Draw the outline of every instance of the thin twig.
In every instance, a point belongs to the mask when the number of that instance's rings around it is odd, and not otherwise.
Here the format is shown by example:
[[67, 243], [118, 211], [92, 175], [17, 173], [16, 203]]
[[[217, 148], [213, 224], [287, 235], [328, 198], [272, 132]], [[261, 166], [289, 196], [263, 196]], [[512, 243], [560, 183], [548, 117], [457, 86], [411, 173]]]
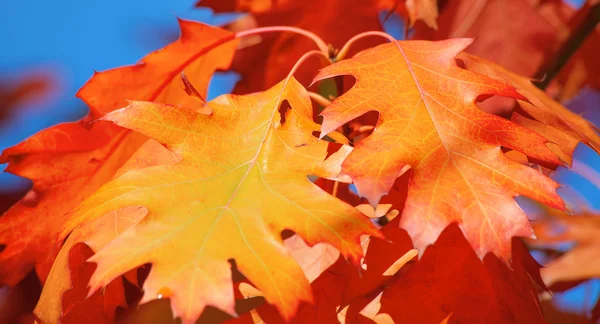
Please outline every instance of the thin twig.
[[263, 27], [251, 29], [235, 33], [235, 37], [239, 38], [259, 34], [269, 33], [276, 32], [290, 32], [305, 36], [313, 41], [324, 55], [329, 58], [329, 48], [323, 40], [317, 35], [313, 33], [303, 29], [289, 26], [272, 26], [268, 27]]
[[335, 197], [337, 197], [338, 187], [339, 187], [339, 183], [340, 182], [336, 181], [335, 180], [332, 192], [332, 196]]
[[397, 42], [393, 37], [386, 33], [378, 31], [367, 31], [356, 35], [346, 42], [342, 48], [338, 53], [337, 58], [336, 56], [335, 61], [339, 61], [344, 59], [352, 45], [358, 40], [367, 37], [375, 36], [380, 37], [386, 38], [389, 42]]
[[569, 36], [564, 42], [554, 57], [549, 64], [543, 64], [535, 75], [535, 78], [542, 81], [535, 82], [536, 86], [544, 91], [550, 83], [559, 73], [572, 56], [579, 48], [585, 40], [594, 30], [600, 19], [600, 3], [597, 3], [590, 6], [592, 7], [585, 6], [577, 13], [580, 14], [582, 10], [588, 10], [584, 19], [572, 31]]
[[392, 8], [390, 8], [388, 12], [384, 18], [381, 23], [382, 25], [385, 24], [390, 17], [396, 10], [397, 9], [400, 2], [400, 0], [396, 0]]

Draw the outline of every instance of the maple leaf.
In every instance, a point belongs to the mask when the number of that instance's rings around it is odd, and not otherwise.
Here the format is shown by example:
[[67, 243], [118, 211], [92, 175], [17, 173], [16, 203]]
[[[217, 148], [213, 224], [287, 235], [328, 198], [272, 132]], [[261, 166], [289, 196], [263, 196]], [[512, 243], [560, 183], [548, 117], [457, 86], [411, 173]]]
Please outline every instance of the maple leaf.
[[559, 164], [559, 160], [545, 145], [546, 139], [534, 132], [502, 118], [480, 111], [475, 104], [478, 97], [497, 95], [523, 99], [512, 87], [484, 76], [459, 68], [454, 57], [473, 41], [467, 39], [456, 39], [439, 42], [419, 41], [394, 42], [369, 49], [350, 59], [338, 62], [321, 70], [314, 81], [341, 75], [352, 75], [357, 79], [354, 87], [338, 98], [321, 113], [323, 120], [321, 137], [345, 123], [371, 110], [379, 111], [380, 117], [372, 134], [358, 144], [342, 165], [342, 174], [352, 178], [360, 195], [366, 197], [373, 206], [389, 191], [397, 177], [409, 167], [413, 170], [400, 225], [409, 232], [417, 249], [421, 251], [434, 242], [445, 227], [456, 221], [480, 258], [490, 251], [506, 260], [510, 259], [510, 237], [517, 236], [529, 237], [533, 234], [526, 216], [513, 199], [516, 195], [524, 195], [549, 205], [564, 208], [562, 201], [555, 191], [558, 184], [534, 170], [507, 159], [502, 153], [501, 147], [511, 148], [542, 161]]
[[515, 122], [535, 131], [557, 145], [552, 149], [561, 159], [570, 165], [572, 161], [572, 156], [578, 143], [582, 142], [593, 148], [596, 152], [600, 152], [600, 137], [597, 132], [597, 128], [579, 115], [571, 111], [554, 100], [533, 84], [530, 79], [511, 72], [498, 65], [467, 53], [462, 53], [457, 57], [464, 62], [467, 69], [506, 83], [514, 87], [528, 101], [518, 100], [519, 106], [524, 114], [514, 113], [512, 118]]
[[58, 125], [40, 132], [23, 142], [4, 151], [0, 157], [0, 163], [10, 163], [5, 171], [33, 180], [33, 189], [26, 197], [0, 217], [0, 245], [7, 246], [0, 254], [0, 283], [14, 285], [34, 266], [40, 279], [44, 282], [56, 254], [55, 239], [66, 219], [65, 215], [111, 178], [119, 167], [146, 141], [145, 137], [106, 123], [89, 125], [89, 121], [126, 104], [125, 99], [146, 100], [175, 104], [195, 109], [198, 105], [194, 98], [183, 92], [179, 75], [184, 70], [200, 94], [205, 95], [210, 76], [217, 68], [227, 68], [231, 61], [237, 44], [232, 34], [224, 30], [195, 22], [180, 20], [181, 34], [180, 39], [164, 48], [145, 57], [139, 64], [98, 73], [78, 92], [78, 96], [88, 104], [91, 110], [89, 117], [78, 122]]
[[[73, 260], [82, 253], [81, 249], [76, 251], [71, 249], [78, 243], [85, 240], [87, 246], [96, 251], [125, 231], [139, 222], [146, 215], [145, 211], [137, 206], [111, 212], [91, 222], [84, 224], [73, 231], [61, 249], [50, 271], [47, 282], [43, 289], [38, 303], [33, 313], [44, 323], [59, 323], [63, 317], [75, 303], [63, 304], [63, 295], [72, 287], [82, 288], [84, 299], [87, 294], [87, 281], [75, 285], [71, 279], [72, 275], [69, 269], [69, 259]], [[80, 262], [75, 262], [75, 269], [83, 269], [83, 264], [90, 255], [86, 257], [79, 258]], [[102, 301], [102, 295], [99, 291], [95, 293]], [[117, 304], [122, 303], [117, 298]]]
[[[145, 206], [150, 213], [137, 226], [123, 234], [95, 254], [90, 260], [99, 264], [90, 284], [94, 291], [126, 271], [150, 261], [154, 266], [144, 285], [144, 302], [162, 296], [171, 297], [174, 313], [187, 323], [194, 321], [208, 304], [235, 315], [229, 259], [234, 259], [238, 269], [262, 291], [267, 301], [275, 305], [286, 320], [292, 317], [300, 301], [312, 301], [310, 287], [299, 266], [284, 251], [280, 235], [282, 230], [291, 229], [312, 245], [318, 242], [326, 242], [337, 248], [341, 254], [356, 262], [362, 253], [358, 240], [360, 234], [380, 235], [367, 219], [352, 207], [328, 195], [305, 177], [310, 174], [331, 178], [339, 174], [339, 163], [349, 152], [344, 147], [323, 162], [327, 152], [327, 142], [316, 142], [310, 131], [318, 130], [318, 125], [312, 122], [312, 107], [307, 91], [293, 77], [262, 93], [245, 96], [222, 96], [210, 102], [213, 114], [209, 116], [171, 106], [144, 102], [131, 102], [128, 107], [108, 114], [103, 119], [140, 132], [160, 142], [182, 157], [176, 164], [132, 170], [104, 186], [77, 208], [64, 233], [77, 224], [126, 206]], [[284, 100], [292, 107], [281, 117], [278, 111]]]

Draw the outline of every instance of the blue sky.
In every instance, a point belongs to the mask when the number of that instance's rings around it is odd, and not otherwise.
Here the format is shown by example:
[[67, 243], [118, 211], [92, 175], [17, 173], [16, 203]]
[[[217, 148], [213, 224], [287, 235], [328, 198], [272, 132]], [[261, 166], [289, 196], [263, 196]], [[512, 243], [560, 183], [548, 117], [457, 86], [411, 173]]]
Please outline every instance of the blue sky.
[[[217, 24], [226, 21], [228, 17], [212, 18], [210, 11], [193, 9], [193, 0], [144, 1], [138, 0], [84, 0], [31, 1], [7, 0], [1, 5], [0, 16], [3, 26], [0, 30], [0, 44], [4, 44], [0, 56], [0, 77], [16, 76], [30, 68], [48, 66], [58, 71], [63, 87], [57, 98], [42, 109], [23, 107], [20, 114], [7, 126], [0, 128], [0, 151], [15, 144], [42, 129], [61, 122], [77, 120], [87, 114], [87, 109], [73, 94], [91, 77], [94, 70], [103, 70], [134, 63], [150, 51], [161, 47], [178, 33], [176, 17], [198, 20]], [[575, 170], [561, 170], [554, 175], [554, 179], [566, 185], [561, 189], [567, 197], [577, 197], [573, 200], [587, 202], [588, 207], [600, 209], [600, 183], [594, 183], [584, 178], [587, 173], [580, 170], [600, 172], [600, 158], [589, 148], [581, 145], [576, 152]], [[235, 77], [220, 75], [211, 86], [209, 97], [225, 92], [230, 88]], [[5, 173], [0, 173], [0, 190], [26, 184], [27, 182]], [[565, 307], [579, 307], [581, 300], [573, 295], [562, 298]], [[600, 96], [596, 96], [587, 103], [598, 110]], [[397, 30], [403, 23], [393, 19], [387, 22]], [[595, 292], [599, 289], [596, 282]]]

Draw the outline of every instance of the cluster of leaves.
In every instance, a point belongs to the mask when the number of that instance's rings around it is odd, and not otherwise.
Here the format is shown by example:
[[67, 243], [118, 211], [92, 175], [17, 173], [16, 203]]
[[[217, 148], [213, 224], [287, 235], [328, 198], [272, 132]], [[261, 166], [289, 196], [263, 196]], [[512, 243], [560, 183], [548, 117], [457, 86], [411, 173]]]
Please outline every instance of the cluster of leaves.
[[[33, 189], [0, 218], [0, 284], [17, 285], [33, 268], [44, 287], [33, 316], [41, 323], [94, 321], [112, 322], [126, 310], [155, 299], [169, 299], [174, 316], [185, 322], [227, 320], [233, 323], [275, 323], [510, 322], [543, 322], [536, 293], [544, 286], [538, 267], [518, 237], [535, 237], [529, 220], [513, 198], [523, 195], [556, 209], [566, 209], [555, 189], [560, 185], [546, 176], [558, 166], [570, 165], [574, 148], [580, 141], [599, 151], [600, 139], [591, 123], [574, 114], [515, 71], [530, 76], [550, 61], [578, 16], [560, 0], [533, 5], [527, 0], [500, 2], [408, 0], [254, 1], [218, 0], [198, 3], [217, 12], [242, 11], [250, 13], [224, 29], [180, 19], [181, 38], [136, 64], [95, 74], [77, 94], [90, 108], [89, 116], [78, 122], [63, 124], [44, 130], [1, 154], [0, 163], [9, 163], [6, 171], [33, 180]], [[582, 85], [598, 86], [596, 71], [580, 67], [593, 60], [587, 51], [597, 45], [594, 33], [569, 62], [552, 85], [557, 98], [570, 98]], [[208, 84], [215, 71], [231, 69], [243, 75], [233, 93], [205, 102]], [[383, 9], [407, 18], [416, 40], [398, 41], [382, 32], [378, 14]], [[518, 13], [508, 27], [498, 29], [498, 6]], [[484, 107], [477, 104], [492, 96], [505, 97]], [[478, 36], [477, 41], [457, 37]]]

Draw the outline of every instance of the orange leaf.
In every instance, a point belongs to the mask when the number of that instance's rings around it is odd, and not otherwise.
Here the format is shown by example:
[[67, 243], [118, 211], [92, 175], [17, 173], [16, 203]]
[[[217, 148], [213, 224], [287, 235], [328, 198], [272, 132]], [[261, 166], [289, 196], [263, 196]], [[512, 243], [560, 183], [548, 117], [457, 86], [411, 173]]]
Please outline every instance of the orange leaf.
[[[549, 264], [541, 271], [542, 277], [547, 286], [551, 286], [558, 283], [577, 281], [600, 277], [600, 261], [598, 248], [600, 247], [600, 217], [596, 214], [587, 213], [576, 215], [568, 215], [560, 212], [552, 211], [542, 220], [534, 224], [537, 240], [531, 242], [536, 245], [546, 245], [571, 242], [576, 244], [573, 248]], [[558, 234], [558, 230], [562, 231]]]
[[[311, 304], [303, 304], [299, 309], [298, 313], [289, 324], [320, 323], [339, 323], [338, 310], [341, 301], [341, 297], [345, 286], [352, 273], [357, 273], [357, 269], [349, 265], [343, 258], [340, 258], [310, 285], [314, 294], [314, 302]], [[257, 316], [267, 324], [276, 324], [283, 323], [284, 320], [271, 305], [262, 305], [256, 309]], [[258, 324], [263, 322], [254, 322]]]
[[34, 266], [41, 281], [44, 282], [58, 250], [55, 245], [57, 236], [66, 219], [65, 215], [112, 177], [115, 170], [135, 151], [135, 147], [118, 145], [123, 139], [123, 131], [117, 127], [94, 124], [89, 128], [85, 121], [74, 123], [61, 124], [40, 132], [14, 147], [5, 150], [0, 157], [0, 163], [9, 162], [6, 171], [33, 180], [33, 189], [20, 201], [0, 217], [0, 243], [7, 246], [0, 254], [0, 282], [11, 285], [17, 284]]
[[[35, 315], [44, 323], [59, 323], [64, 315], [69, 313], [70, 309], [82, 302], [89, 304], [89, 299], [84, 301], [87, 296], [89, 279], [94, 271], [95, 266], [85, 262], [91, 255], [119, 235], [139, 222], [146, 214], [145, 210], [137, 207], [133, 207], [109, 213], [91, 222], [85, 224], [76, 229], [68, 238], [57, 257], [50, 271], [47, 282], [44, 286], [40, 299], [34, 311]], [[103, 293], [98, 291], [90, 298], [98, 302], [103, 302]], [[125, 301], [116, 299], [117, 305], [122, 305]], [[89, 307], [85, 307], [84, 313], [90, 311]], [[86, 244], [76, 243], [85, 240]], [[120, 289], [124, 289], [119, 281]], [[107, 314], [110, 320], [111, 313]], [[114, 280], [111, 285], [115, 286]], [[111, 317], [114, 319], [114, 312]]]
[[426, 251], [420, 260], [406, 269], [402, 268], [403, 273], [401, 277], [382, 292], [380, 313], [387, 313], [398, 323], [439, 323], [445, 320], [449, 323], [475, 323], [479, 322], [500, 323], [545, 323], [538, 301], [536, 291], [529, 277], [539, 277], [539, 268], [531, 262], [531, 257], [522, 243], [515, 239], [513, 246], [513, 256], [510, 268], [493, 255], [486, 256], [483, 262], [475, 255], [457, 226], [453, 224], [444, 231], [434, 245]]
[[412, 245], [408, 236], [405, 231], [399, 228], [399, 218], [396, 218], [382, 228], [382, 233], [385, 235], [385, 239], [370, 239], [365, 258], [366, 269], [359, 277], [358, 275], [349, 277], [348, 282], [345, 287], [341, 304], [348, 305], [353, 301], [378, 289], [380, 289], [388, 285], [398, 278], [391, 278], [383, 274], [396, 262], [412, 249]]
[[380, 118], [372, 134], [358, 144], [342, 165], [342, 175], [348, 175], [353, 179], [360, 195], [365, 197], [374, 205], [389, 191], [397, 177], [409, 166], [413, 169], [406, 203], [400, 223], [410, 234], [417, 249], [421, 251], [434, 242], [445, 227], [451, 223], [456, 222], [480, 258], [490, 251], [506, 261], [510, 258], [510, 243], [513, 236], [532, 236], [533, 232], [526, 216], [513, 199], [516, 195], [524, 195], [557, 208], [564, 208], [562, 201], [555, 191], [558, 184], [534, 170], [507, 159], [501, 151], [501, 147], [511, 148], [542, 161], [559, 164], [559, 160], [545, 145], [546, 139], [534, 132], [502, 118], [480, 111], [475, 104], [476, 98], [497, 95], [523, 99], [514, 89], [503, 83], [460, 68], [456, 65], [455, 56], [472, 42], [468, 38], [436, 42], [420, 41], [395, 42], [370, 49], [351, 59], [341, 61], [323, 69], [314, 80], [320, 80], [340, 75], [353, 75], [356, 79], [356, 85], [323, 110], [322, 136], [343, 124], [372, 110], [380, 112]]
[[504, 82], [516, 88], [517, 92], [528, 100], [519, 100], [519, 106], [529, 116], [527, 117], [517, 113], [513, 118], [513, 121], [535, 131], [557, 145], [556, 152], [562, 159], [570, 165], [572, 161], [573, 152], [580, 141], [592, 147], [596, 152], [600, 152], [600, 137], [592, 124], [580, 116], [555, 101], [532, 83], [530, 79], [511, 72], [493, 63], [466, 53], [462, 53], [457, 57], [465, 63], [467, 69], [482, 74], [499, 81]]
[[436, 20], [438, 16], [438, 0], [406, 0], [405, 5], [409, 20], [409, 26], [413, 27], [416, 21], [421, 20], [428, 26], [432, 28], [437, 30], [438, 26]]
[[[117, 308], [127, 306], [122, 278], [118, 278], [113, 281], [102, 291], [97, 291], [87, 299], [87, 293], [88, 289], [87, 284], [95, 268], [94, 264], [85, 262], [86, 259], [93, 255], [93, 251], [83, 243], [77, 243], [69, 250], [69, 261], [70, 275], [73, 287], [62, 295], [62, 293], [57, 296], [62, 296], [63, 306], [62, 315], [59, 322], [64, 324], [73, 323], [79, 323], [84, 322], [90, 324], [98, 323], [99, 324], [114, 322]], [[69, 273], [64, 273], [63, 276], [69, 277]], [[52, 282], [50, 286], [55, 285]]]
[[[320, 241], [331, 244], [356, 263], [362, 253], [358, 240], [361, 234], [380, 235], [367, 218], [350, 206], [328, 195], [307, 179], [307, 174], [330, 178], [339, 174], [339, 160], [348, 154], [348, 149], [342, 149], [323, 161], [327, 153], [327, 143], [318, 141], [310, 134], [320, 126], [312, 122], [312, 107], [307, 91], [293, 77], [264, 92], [246, 96], [222, 96], [210, 102], [213, 114], [209, 116], [172, 106], [143, 102], [131, 102], [129, 107], [108, 114], [104, 119], [140, 132], [162, 143], [182, 158], [178, 163], [133, 170], [108, 183], [76, 209], [66, 231], [80, 223], [125, 206], [145, 206], [149, 211], [148, 216], [138, 225], [101, 249], [91, 260], [98, 263], [98, 268], [91, 280], [91, 287], [95, 290], [132, 268], [148, 262], [154, 265], [144, 285], [144, 303], [161, 296], [170, 297], [174, 313], [186, 323], [193, 322], [208, 304], [231, 314], [235, 314], [229, 259], [234, 259], [238, 268], [288, 320], [294, 315], [300, 301], [312, 301], [310, 287], [301, 269], [285, 251], [280, 234], [285, 229], [292, 229], [311, 246]], [[279, 108], [285, 100], [291, 108], [279, 114]]]
[[[586, 85], [596, 89], [600, 89], [600, 63], [598, 65], [597, 54], [600, 50], [600, 27], [596, 27], [586, 38], [574, 54], [567, 63], [561, 70], [557, 80], [562, 86], [561, 92], [559, 97], [562, 101], [573, 97]], [[564, 41], [568, 35], [579, 32], [576, 30], [581, 24], [594, 6], [596, 11], [598, 5], [597, 1], [586, 1], [582, 8], [575, 13], [567, 22], [566, 18], [564, 22], [567, 26], [570, 32], [559, 40]], [[556, 57], [549, 57], [550, 60]]]
[[216, 69], [228, 67], [234, 53], [237, 42], [229, 32], [195, 22], [180, 20], [181, 38], [163, 49], [148, 55], [139, 64], [98, 73], [79, 91], [78, 96], [90, 106], [90, 117], [79, 122], [62, 124], [40, 132], [14, 147], [5, 150], [0, 157], [0, 163], [10, 163], [5, 171], [33, 180], [34, 184], [30, 193], [0, 218], [0, 245], [7, 245], [0, 255], [0, 284], [16, 284], [33, 266], [43, 283], [57, 252], [54, 244], [59, 230], [66, 220], [65, 215], [111, 178], [119, 167], [146, 141], [145, 137], [106, 123], [89, 125], [89, 120], [126, 105], [125, 99], [150, 100], [180, 105], [190, 108], [202, 108], [196, 100], [185, 93], [179, 77], [183, 70], [201, 94], [205, 95], [210, 77]]
[[90, 106], [92, 117], [97, 118], [127, 104], [126, 100], [145, 100], [169, 104], [173, 104], [196, 109], [201, 108], [196, 99], [186, 93], [180, 79], [180, 74], [184, 71], [190, 83], [194, 85], [202, 96], [206, 97], [206, 92], [210, 78], [217, 69], [227, 69], [234, 55], [238, 41], [233, 34], [225, 30], [193, 21], [179, 20], [181, 35], [178, 40], [162, 49], [148, 55], [137, 64], [132, 66], [95, 73], [93, 78], [76, 94]]
[[436, 30], [417, 24], [413, 39], [424, 40], [442, 40], [451, 38], [464, 37], [476, 38], [475, 42], [468, 47], [467, 52], [490, 60], [504, 67], [523, 75], [532, 76], [544, 60], [548, 52], [552, 52], [557, 34], [561, 29], [558, 17], [570, 8], [561, 1], [548, 1], [548, 3], [536, 5], [531, 0], [491, 0], [487, 1], [475, 0], [447, 0], [441, 12], [438, 21], [439, 28]]
[[290, 254], [301, 267], [305, 275], [309, 282], [312, 282], [316, 279], [328, 268], [334, 263], [336, 262], [340, 255], [339, 251], [330, 245], [323, 243], [318, 243], [313, 246], [307, 245], [297, 234], [283, 241]]

